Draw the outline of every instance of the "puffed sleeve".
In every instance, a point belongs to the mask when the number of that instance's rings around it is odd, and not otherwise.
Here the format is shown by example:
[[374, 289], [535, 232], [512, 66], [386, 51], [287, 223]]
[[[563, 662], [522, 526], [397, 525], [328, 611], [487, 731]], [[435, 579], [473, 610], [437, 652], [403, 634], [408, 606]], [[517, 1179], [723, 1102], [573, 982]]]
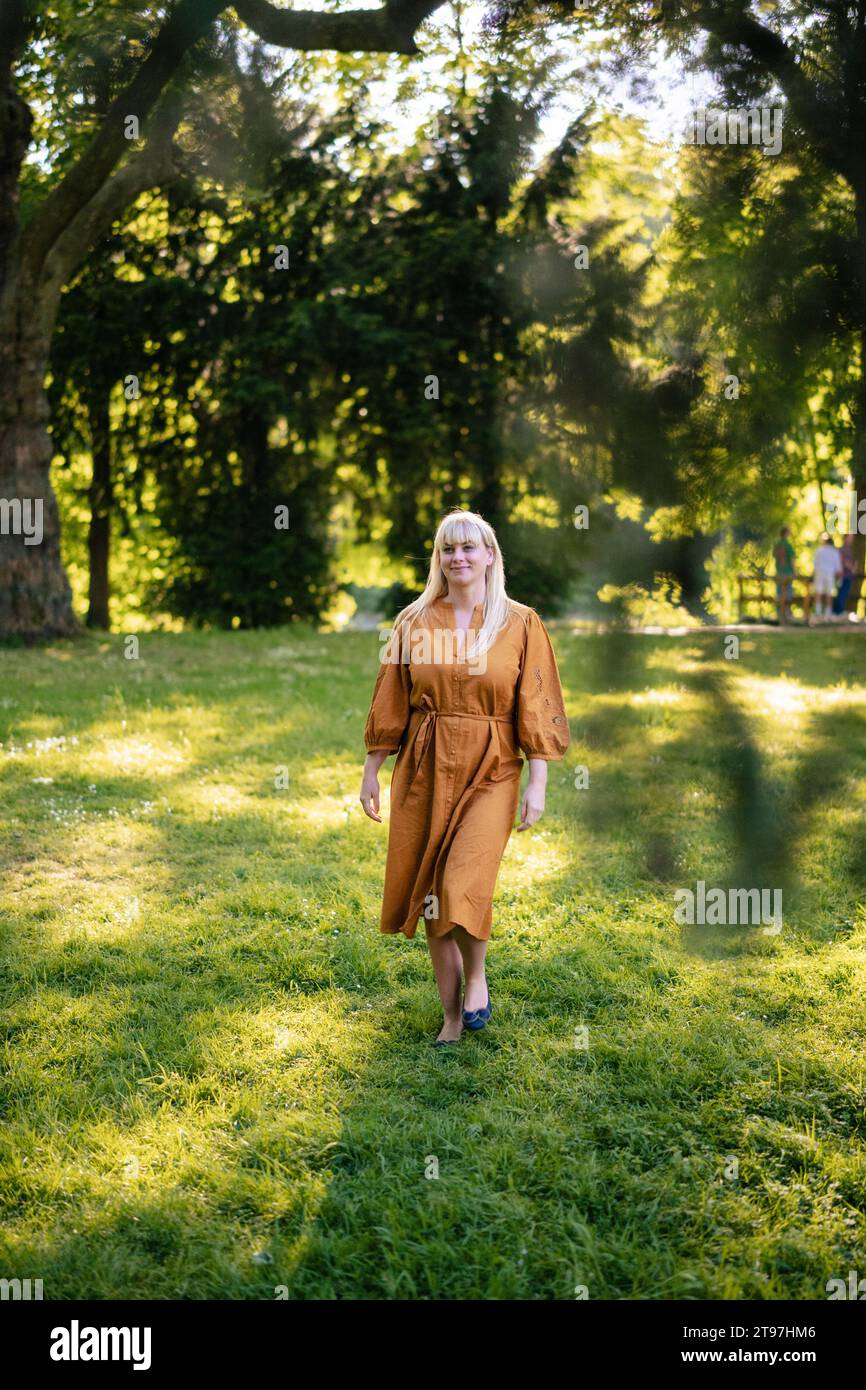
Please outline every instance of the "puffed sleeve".
[[411, 679], [408, 662], [400, 659], [400, 647], [396, 637], [399, 623], [395, 623], [394, 635], [380, 649], [380, 662], [365, 727], [364, 738], [367, 752], [384, 751], [390, 754], [398, 751], [409, 722]]
[[519, 746], [527, 757], [548, 760], [560, 760], [569, 746], [569, 729], [557, 664], [546, 627], [537, 613], [529, 608], [526, 617], [525, 647], [516, 690], [515, 723]]

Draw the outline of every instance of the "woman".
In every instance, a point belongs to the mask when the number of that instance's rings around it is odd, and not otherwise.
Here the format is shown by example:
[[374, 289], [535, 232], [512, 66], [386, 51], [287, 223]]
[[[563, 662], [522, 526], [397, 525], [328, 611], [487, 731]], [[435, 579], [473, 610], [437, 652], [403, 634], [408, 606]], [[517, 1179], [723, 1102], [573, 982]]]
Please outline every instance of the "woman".
[[[442, 521], [436, 534], [427, 585], [422, 595], [399, 614], [382, 657], [365, 729], [366, 757], [360, 799], [366, 815], [380, 822], [378, 770], [389, 754], [399, 752], [392, 779], [389, 841], [380, 931], [413, 937], [422, 914], [445, 1020], [435, 1044], [456, 1044], [464, 1027], [477, 1032], [490, 1018], [491, 1006], [485, 973], [485, 954], [492, 923], [492, 899], [500, 862], [513, 825], [518, 802], [523, 750], [531, 769], [522, 804], [519, 832], [536, 823], [544, 810], [548, 760], [562, 759], [570, 736], [557, 667], [547, 631], [535, 611], [506, 597], [502, 556], [494, 531], [479, 515], [457, 509]], [[466, 987], [461, 1004], [462, 971]]]

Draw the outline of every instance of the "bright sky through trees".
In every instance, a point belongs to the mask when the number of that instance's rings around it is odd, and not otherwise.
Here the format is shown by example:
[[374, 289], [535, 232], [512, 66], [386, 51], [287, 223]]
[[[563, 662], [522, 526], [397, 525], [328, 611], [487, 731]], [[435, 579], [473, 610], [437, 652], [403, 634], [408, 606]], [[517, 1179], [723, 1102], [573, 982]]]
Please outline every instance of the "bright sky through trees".
[[[370, 92], [377, 111], [392, 127], [394, 146], [405, 147], [440, 108], [435, 93], [446, 85], [449, 59], [444, 54], [430, 52], [432, 32], [454, 37], [457, 12], [469, 62], [467, 80], [472, 84], [471, 59], [486, 44], [481, 28], [484, 15], [491, 8], [487, 0], [464, 0], [438, 11], [419, 34], [419, 45], [424, 55], [407, 63], [384, 55], [379, 62], [381, 76], [370, 81]], [[714, 87], [704, 72], [694, 75], [685, 72], [681, 63], [666, 57], [659, 49], [652, 70], [643, 74], [646, 84], [638, 101], [630, 79], [611, 82], [607, 94], [601, 93], [596, 80], [563, 92], [544, 116], [538, 152], [541, 156], [559, 142], [567, 125], [590, 100], [647, 120], [650, 138], [679, 147], [692, 108], [710, 103]], [[567, 25], [551, 25], [551, 31], [563, 53], [566, 66], [572, 62], [579, 48]], [[418, 77], [418, 95], [410, 99], [399, 99], [399, 89], [407, 67]], [[324, 85], [316, 98], [324, 111], [333, 111], [339, 101], [335, 90]], [[583, 44], [592, 46], [604, 41], [605, 34], [587, 33]], [[319, 0], [311, 0], [299, 8], [324, 10], [331, 7]], [[364, 8], [368, 0], [348, 0], [340, 9]], [[285, 63], [297, 60], [295, 55], [285, 54]]]

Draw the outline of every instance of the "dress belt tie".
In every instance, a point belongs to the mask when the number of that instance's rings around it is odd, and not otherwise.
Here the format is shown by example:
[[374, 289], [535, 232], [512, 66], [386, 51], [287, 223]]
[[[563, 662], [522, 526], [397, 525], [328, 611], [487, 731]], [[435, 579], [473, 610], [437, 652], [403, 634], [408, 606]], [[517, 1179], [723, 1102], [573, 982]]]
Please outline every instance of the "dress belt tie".
[[440, 717], [463, 718], [513, 725], [513, 715], [506, 716], [458, 711], [438, 711], [426, 704], [420, 706], [411, 706], [413, 710], [424, 711], [424, 717], [418, 727], [413, 752], [413, 769], [411, 783], [415, 780], [428, 747], [436, 719]]

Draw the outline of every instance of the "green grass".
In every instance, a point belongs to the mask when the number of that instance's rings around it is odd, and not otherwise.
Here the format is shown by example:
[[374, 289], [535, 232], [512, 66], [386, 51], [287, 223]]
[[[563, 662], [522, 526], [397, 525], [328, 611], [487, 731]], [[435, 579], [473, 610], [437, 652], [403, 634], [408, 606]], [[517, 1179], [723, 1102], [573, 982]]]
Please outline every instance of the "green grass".
[[[121, 637], [0, 654], [0, 843], [3, 847], [2, 947], [5, 985], [0, 1277], [43, 1278], [46, 1298], [272, 1299], [280, 1286], [294, 1299], [571, 1299], [582, 1284], [593, 1298], [825, 1298], [826, 1280], [866, 1269], [863, 1063], [866, 645], [860, 635], [829, 631], [744, 637], [738, 662], [723, 661], [719, 634], [626, 638], [620, 667], [604, 667], [605, 639], [555, 632], [574, 740], [565, 763], [551, 765], [547, 815], [536, 831], [511, 838], [500, 876], [489, 959], [494, 1021], [451, 1051], [431, 1048], [440, 1017], [422, 929], [412, 942], [377, 933], [387, 827], [366, 821], [357, 802], [364, 719], [377, 661], [376, 634], [282, 633], [142, 636], [141, 660], [125, 660]], [[711, 667], [727, 671], [762, 760], [763, 833], [789, 851], [783, 933], [676, 926], [674, 889], [722, 882], [752, 849], [728, 809], [727, 771], [736, 742], [696, 678]], [[590, 788], [575, 790], [576, 766], [589, 767]]]

